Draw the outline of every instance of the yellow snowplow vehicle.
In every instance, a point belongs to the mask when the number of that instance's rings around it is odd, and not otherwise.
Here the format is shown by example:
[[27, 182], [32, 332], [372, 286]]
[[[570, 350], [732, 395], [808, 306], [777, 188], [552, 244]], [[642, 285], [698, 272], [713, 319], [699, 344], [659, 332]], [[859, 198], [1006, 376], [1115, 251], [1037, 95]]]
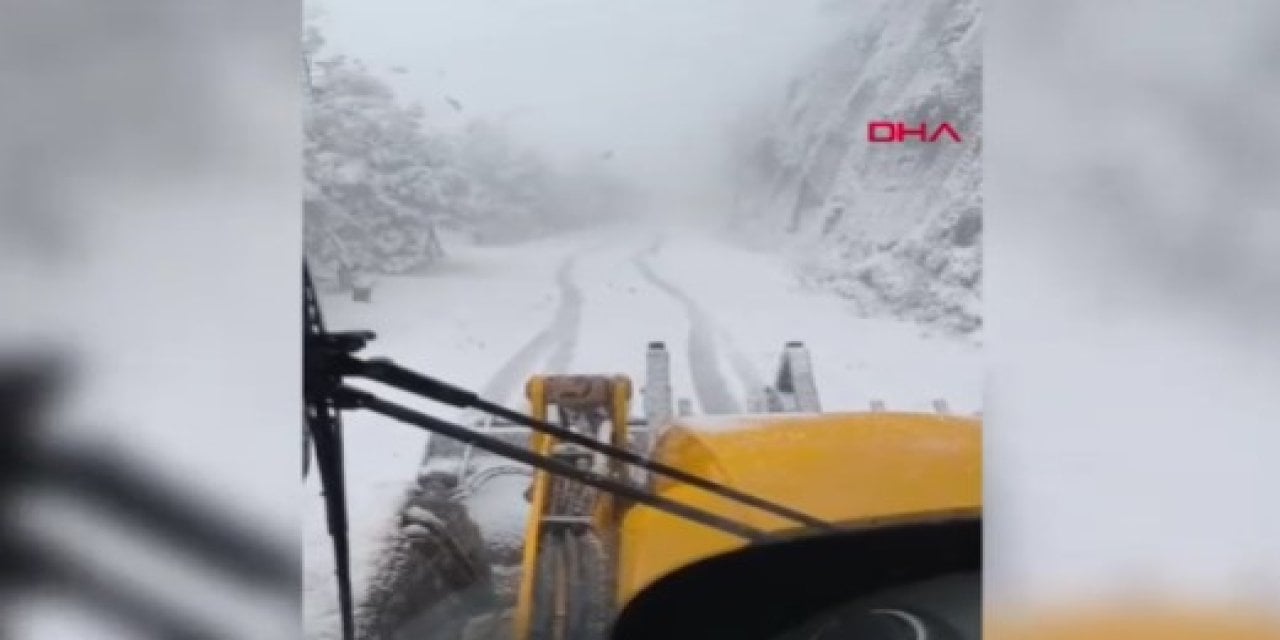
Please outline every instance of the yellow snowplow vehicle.
[[[803, 344], [787, 344], [776, 384], [767, 390], [759, 413], [729, 416], [671, 415], [663, 345], [650, 344], [644, 420], [630, 420], [631, 381], [624, 376], [536, 376], [526, 384], [533, 417], [635, 452], [668, 473], [636, 472], [618, 461], [545, 433], [533, 433], [530, 447], [538, 454], [616, 479], [634, 482], [655, 496], [737, 526], [728, 528], [693, 520], [659, 506], [640, 504], [541, 470], [534, 475], [513, 632], [518, 640], [562, 640], [594, 638], [978, 638], [981, 495], [981, 437], [978, 419], [937, 413], [821, 413]], [[685, 474], [712, 485], [690, 484]]]
[[[304, 395], [306, 434], [303, 451], [313, 451], [322, 484], [334, 550], [342, 638], [353, 640], [356, 630], [349, 565], [341, 412], [364, 409], [466, 445], [465, 458], [473, 448], [533, 470], [517, 602], [508, 629], [466, 627], [460, 637], [527, 640], [697, 640], [972, 639], [979, 638], [982, 504], [980, 420], [951, 414], [937, 401], [933, 413], [894, 413], [875, 402], [868, 413], [823, 413], [806, 351], [800, 342], [786, 345], [774, 384], [760, 392], [745, 415], [693, 416], [689, 402], [672, 398], [665, 346], [650, 343], [640, 418], [631, 416], [632, 384], [626, 376], [536, 376], [527, 382], [530, 413], [515, 411], [450, 384], [385, 360], [357, 356], [374, 334], [360, 331], [328, 332], [324, 327], [309, 276], [304, 278]], [[352, 378], [374, 381], [421, 397], [486, 414], [490, 418], [480, 427], [452, 423], [347, 384]], [[501, 468], [463, 464], [488, 478]]]

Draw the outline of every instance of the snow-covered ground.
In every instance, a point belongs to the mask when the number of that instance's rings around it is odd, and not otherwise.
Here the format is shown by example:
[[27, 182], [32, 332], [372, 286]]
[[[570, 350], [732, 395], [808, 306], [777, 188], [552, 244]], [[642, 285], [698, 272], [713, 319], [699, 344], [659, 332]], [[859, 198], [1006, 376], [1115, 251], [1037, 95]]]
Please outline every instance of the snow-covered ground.
[[[329, 328], [369, 328], [380, 334], [367, 355], [389, 355], [403, 364], [482, 392], [489, 398], [519, 406], [525, 376], [534, 372], [626, 373], [639, 382], [643, 376], [647, 342], [665, 340], [672, 359], [672, 384], [676, 395], [690, 397], [700, 413], [747, 411], [747, 393], [771, 380], [785, 341], [802, 340], [809, 344], [824, 410], [864, 410], [872, 399], [882, 399], [890, 409], [929, 410], [932, 399], [944, 398], [954, 412], [980, 411], [982, 370], [976, 343], [929, 335], [913, 324], [855, 317], [848, 301], [800, 287], [786, 258], [742, 249], [700, 232], [625, 229], [566, 236], [512, 247], [454, 249], [446, 265], [430, 276], [384, 280], [376, 287], [369, 305], [330, 295], [323, 300]], [[359, 598], [401, 500], [421, 464], [427, 436], [413, 428], [364, 414], [347, 417], [347, 457], [354, 578]], [[318, 485], [313, 475], [306, 496], [311, 502], [305, 534], [307, 615], [310, 638], [334, 637], [335, 620], [332, 568]], [[471, 507], [487, 536], [508, 536], [522, 527], [519, 481], [488, 486]], [[468, 419], [450, 407], [424, 407], [445, 418]], [[386, 397], [408, 401], [406, 397], [386, 389]]]

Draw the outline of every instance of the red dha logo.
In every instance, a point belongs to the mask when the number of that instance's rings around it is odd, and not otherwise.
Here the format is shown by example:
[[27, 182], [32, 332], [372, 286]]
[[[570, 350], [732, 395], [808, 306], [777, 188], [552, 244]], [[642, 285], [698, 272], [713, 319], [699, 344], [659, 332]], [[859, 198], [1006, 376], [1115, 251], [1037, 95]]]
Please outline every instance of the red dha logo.
[[903, 143], [911, 136], [915, 136], [919, 141], [932, 143], [937, 141], [945, 133], [955, 142], [961, 142], [961, 138], [949, 122], [943, 122], [930, 134], [927, 123], [921, 123], [919, 128], [911, 129], [904, 122], [873, 121], [868, 124], [867, 135], [869, 141], [875, 143]]

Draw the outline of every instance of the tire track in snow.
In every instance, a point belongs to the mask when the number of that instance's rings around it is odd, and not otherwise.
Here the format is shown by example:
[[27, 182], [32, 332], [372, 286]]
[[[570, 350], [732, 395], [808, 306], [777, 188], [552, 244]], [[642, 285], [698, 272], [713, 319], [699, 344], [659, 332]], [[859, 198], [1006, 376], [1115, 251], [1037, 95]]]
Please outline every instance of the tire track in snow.
[[[505, 362], [480, 391], [481, 397], [503, 404], [510, 404], [511, 398], [522, 388], [522, 384], [548, 351], [553, 350], [548, 361], [548, 371], [560, 372], [567, 367], [573, 356], [581, 321], [582, 295], [572, 276], [578, 257], [584, 252], [574, 252], [566, 256], [557, 268], [556, 277], [559, 299], [555, 313], [549, 323], [530, 339]], [[434, 438], [429, 441], [423, 460], [424, 464], [431, 458], [460, 456], [465, 448], [463, 444], [448, 438]], [[465, 418], [464, 424], [473, 421]]]
[[[573, 251], [564, 257], [557, 268], [555, 280], [560, 296], [553, 318], [508, 359], [479, 391], [482, 397], [508, 405], [512, 397], [522, 389], [522, 383], [549, 351], [548, 366], [551, 372], [559, 372], [568, 366], [574, 354], [581, 322], [582, 295], [572, 276], [579, 256], [592, 249]], [[420, 463], [424, 468], [433, 460], [461, 460], [468, 446], [458, 441], [443, 437], [429, 437]], [[392, 548], [380, 552], [371, 585], [394, 584], [404, 566], [396, 564], [397, 557], [385, 555], [396, 551]], [[476, 415], [473, 411], [464, 411], [461, 422], [468, 425], [474, 422]], [[519, 500], [518, 494], [513, 494], [513, 500]], [[400, 508], [402, 514], [407, 504]], [[365, 595], [361, 601], [368, 601]]]
[[[688, 344], [688, 358], [695, 393], [704, 412], [709, 413], [742, 413], [742, 405], [731, 390], [718, 365], [719, 359], [717, 340], [722, 334], [711, 318], [692, 296], [657, 274], [646, 258], [660, 251], [663, 240], [658, 237], [651, 245], [633, 257], [633, 261], [642, 276], [654, 286], [677, 300], [684, 306], [690, 325]], [[735, 371], [747, 388], [760, 388], [751, 381], [758, 379], [748, 360], [729, 345], [731, 354], [729, 358]]]
[[727, 347], [729, 362], [742, 388], [742, 393], [748, 404], [748, 411], [758, 411], [757, 405], [762, 405], [764, 401], [764, 393], [765, 385], [749, 358], [736, 347], [726, 331], [718, 328], [717, 333], [722, 343]]
[[561, 374], [566, 373], [575, 353], [581, 326], [583, 299], [581, 291], [572, 277], [572, 272], [577, 263], [577, 258], [581, 253], [570, 258], [563, 263], [557, 273], [557, 282], [560, 292], [560, 306], [548, 330], [554, 330], [556, 337], [555, 349], [547, 361], [545, 369], [547, 373]]
[[505, 363], [483, 388], [481, 393], [484, 398], [505, 403], [520, 389], [521, 385], [537, 364], [543, 354], [555, 347], [549, 361], [552, 372], [566, 367], [573, 354], [581, 319], [582, 295], [572, 276], [580, 253], [573, 253], [564, 258], [557, 269], [556, 278], [559, 300], [555, 313], [549, 323], [533, 337]]

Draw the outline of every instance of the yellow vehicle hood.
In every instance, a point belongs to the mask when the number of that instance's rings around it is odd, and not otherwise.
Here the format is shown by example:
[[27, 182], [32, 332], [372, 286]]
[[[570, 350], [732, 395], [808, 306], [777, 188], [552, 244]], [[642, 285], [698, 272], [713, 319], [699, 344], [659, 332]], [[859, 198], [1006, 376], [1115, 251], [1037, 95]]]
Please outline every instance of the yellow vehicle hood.
[[[981, 422], [976, 419], [935, 414], [878, 412], [870, 413], [713, 417], [681, 422], [666, 430], [652, 452], [656, 460], [843, 526], [864, 527], [883, 523], [980, 514], [982, 499]], [[746, 541], [641, 505], [626, 512], [619, 528], [618, 603], [624, 603], [656, 579], [688, 563], [741, 546]], [[762, 530], [781, 533], [797, 528], [796, 523], [682, 484], [659, 479], [652, 486], [660, 495], [750, 524]]]

